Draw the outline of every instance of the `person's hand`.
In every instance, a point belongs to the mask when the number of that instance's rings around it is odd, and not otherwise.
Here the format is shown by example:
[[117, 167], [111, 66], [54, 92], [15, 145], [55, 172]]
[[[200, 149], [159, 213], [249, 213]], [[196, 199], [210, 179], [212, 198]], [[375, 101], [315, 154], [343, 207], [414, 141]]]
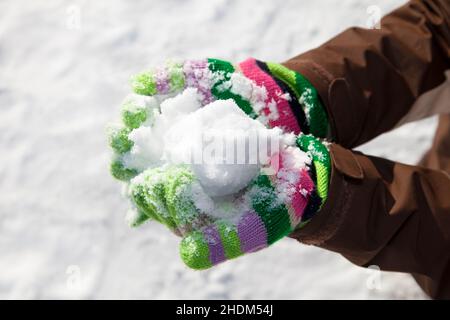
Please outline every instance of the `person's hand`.
[[139, 213], [138, 220], [146, 217], [150, 217], [166, 225], [177, 234], [183, 237], [180, 246], [180, 255], [185, 264], [194, 269], [205, 269], [227, 260], [265, 248], [291, 233], [295, 228], [308, 221], [326, 199], [330, 162], [327, 149], [319, 140], [310, 136], [300, 135], [297, 140], [298, 147], [287, 147], [274, 156], [270, 164], [273, 170], [270, 176], [263, 171], [237, 196], [216, 202], [206, 194], [190, 169], [185, 166], [170, 166], [146, 170], [130, 183], [129, 194]]
[[[213, 101], [231, 99], [251, 118], [259, 121], [268, 127], [278, 127], [295, 134], [312, 132], [321, 137], [325, 136], [328, 128], [326, 116], [314, 89], [302, 76], [287, 69], [281, 65], [249, 59], [235, 66], [228, 62], [215, 59], [179, 62], [170, 62], [162, 67], [138, 74], [132, 81], [133, 94], [124, 101], [122, 112], [122, 124], [110, 129], [110, 145], [114, 152], [111, 170], [113, 176], [127, 183], [126, 189], [134, 207], [128, 216], [130, 225], [137, 226], [151, 218], [165, 225], [176, 234], [184, 237], [179, 251], [186, 264], [195, 269], [203, 269], [225, 260], [266, 247], [289, 233], [304, 220], [308, 220], [326, 198], [327, 179], [329, 164], [327, 149], [311, 136], [301, 135], [297, 141], [312, 161], [310, 166], [300, 168], [276, 168], [275, 175], [269, 176], [262, 172], [237, 196], [218, 201], [207, 195], [190, 167], [185, 165], [167, 165], [155, 162], [157, 154], [153, 155], [152, 166], [135, 155], [141, 151], [135, 142], [139, 137], [138, 130], [149, 127], [158, 127], [158, 116], [163, 108], [169, 110], [167, 102], [187, 89], [193, 89], [199, 94], [201, 107]], [[293, 154], [305, 154], [299, 149], [290, 147], [278, 153], [278, 160], [288, 159]], [[281, 185], [285, 187], [291, 183], [292, 199], [287, 199], [277, 186]], [[294, 176], [300, 172], [299, 179], [296, 183], [284, 181], [286, 174]], [[190, 110], [170, 110], [184, 115]]]
[[111, 172], [114, 177], [123, 181], [127, 181], [138, 174], [139, 170], [124, 166], [123, 155], [131, 150], [133, 143], [128, 138], [129, 133], [143, 124], [151, 123], [155, 111], [164, 100], [177, 94], [188, 88], [196, 88], [202, 97], [202, 106], [216, 100], [233, 99], [240, 108], [250, 117], [259, 121], [269, 127], [279, 127], [286, 132], [312, 134], [316, 137], [325, 138], [328, 132], [327, 116], [315, 89], [305, 77], [279, 64], [273, 63], [265, 63], [251, 58], [235, 65], [226, 61], [217, 59], [189, 60], [182, 62], [168, 62], [164, 65], [138, 74], [132, 78], [132, 88], [135, 94], [128, 97], [124, 102], [122, 112], [122, 120], [124, 125], [112, 128], [109, 134], [110, 138], [110, 144], [115, 154], [114, 158], [111, 164]]
[[315, 89], [308, 80], [301, 75], [277, 63], [259, 61], [251, 58], [236, 64], [222, 60], [209, 58], [202, 60], [188, 60], [179, 63], [169, 62], [164, 66], [140, 73], [132, 79], [132, 88], [135, 93], [148, 96], [161, 95], [171, 95], [187, 88], [196, 88], [203, 96], [203, 103], [207, 104], [215, 100], [233, 99], [241, 109], [253, 119], [257, 119], [270, 127], [280, 127], [286, 132], [310, 134], [320, 138], [326, 138], [328, 130], [327, 115]]

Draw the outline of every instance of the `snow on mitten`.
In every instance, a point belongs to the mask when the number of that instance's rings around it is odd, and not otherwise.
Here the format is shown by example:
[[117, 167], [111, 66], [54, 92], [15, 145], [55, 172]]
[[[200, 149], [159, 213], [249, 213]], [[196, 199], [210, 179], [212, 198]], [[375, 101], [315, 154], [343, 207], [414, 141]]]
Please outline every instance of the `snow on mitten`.
[[136, 207], [135, 216], [129, 218], [137, 224], [150, 218], [155, 220], [165, 225], [176, 234], [180, 236], [184, 235], [194, 230], [210, 224], [214, 219], [199, 211], [195, 205], [194, 200], [198, 197], [212, 201], [203, 191], [201, 186], [195, 178], [194, 174], [187, 166], [179, 165], [166, 165], [161, 167], [153, 168], [146, 170], [130, 181], [130, 185], [128, 191], [128, 195]]
[[248, 78], [252, 80], [258, 85], [266, 88], [268, 95], [268, 101], [273, 101], [276, 105], [276, 116], [271, 115], [270, 109], [265, 111], [269, 116], [269, 126], [272, 127], [278, 126], [284, 128], [287, 132], [291, 131], [297, 134], [299, 130], [305, 134], [311, 134], [322, 139], [328, 136], [328, 124], [327, 115], [316, 90], [310, 82], [299, 73], [289, 69], [283, 65], [271, 62], [263, 62], [250, 58], [238, 64], [239, 70]]
[[[303, 152], [293, 147], [288, 148], [279, 154], [279, 165], [276, 174], [271, 176], [261, 174], [255, 178], [246, 191], [244, 197], [250, 206], [235, 222], [223, 219], [217, 221], [210, 225], [195, 231], [184, 237], [180, 245], [180, 255], [185, 264], [194, 269], [206, 269], [230, 259], [268, 247], [280, 239], [290, 234], [293, 230], [306, 224], [318, 210], [327, 197], [330, 168], [330, 157], [326, 147], [319, 139], [306, 135], [299, 135], [297, 143]], [[308, 160], [303, 160], [304, 155]]]

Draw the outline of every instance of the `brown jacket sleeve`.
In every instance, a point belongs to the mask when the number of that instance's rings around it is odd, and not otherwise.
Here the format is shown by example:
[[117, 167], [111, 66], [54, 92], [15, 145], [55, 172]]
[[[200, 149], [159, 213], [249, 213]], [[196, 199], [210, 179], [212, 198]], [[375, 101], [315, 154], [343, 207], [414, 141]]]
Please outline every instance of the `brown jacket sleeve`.
[[290, 235], [303, 243], [315, 245], [339, 253], [352, 262], [361, 266], [377, 265], [381, 270], [405, 272], [414, 274], [422, 287], [433, 298], [450, 298], [450, 177], [446, 172], [402, 164], [352, 151], [335, 144], [329, 146], [332, 159], [332, 172], [327, 202], [307, 225]]
[[445, 80], [444, 70], [450, 69], [450, 0], [413, 0], [381, 19], [381, 29], [350, 28], [319, 47], [288, 60], [284, 65], [299, 72], [309, 79], [316, 88], [328, 111], [333, 139], [338, 143], [349, 148], [357, 146], [393, 128], [410, 110], [413, 104], [420, 95], [436, 87]]
[[[290, 235], [300, 241], [340, 253], [352, 262], [361, 266], [377, 265], [383, 270], [406, 272], [412, 273], [426, 292], [433, 298], [450, 298], [450, 176], [446, 172], [398, 163], [348, 150], [336, 144], [329, 146], [332, 159], [332, 171], [328, 199], [322, 208], [308, 224]], [[409, 2], [382, 19], [381, 30], [351, 28], [319, 47], [287, 61], [285, 65], [301, 73], [310, 80], [317, 89], [328, 111], [333, 139], [345, 147], [350, 148], [359, 145], [396, 126], [411, 110], [413, 104], [420, 95], [438, 86], [445, 80], [444, 71], [450, 68], [450, 0], [425, 0]], [[450, 135], [449, 129], [442, 137]]]

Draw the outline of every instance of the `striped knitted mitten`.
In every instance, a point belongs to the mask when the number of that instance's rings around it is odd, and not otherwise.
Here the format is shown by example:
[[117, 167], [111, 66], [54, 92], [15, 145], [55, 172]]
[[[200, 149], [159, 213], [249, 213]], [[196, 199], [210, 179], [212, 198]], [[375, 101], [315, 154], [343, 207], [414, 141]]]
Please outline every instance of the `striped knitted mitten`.
[[[326, 199], [329, 173], [329, 156], [326, 147], [313, 136], [326, 137], [328, 130], [327, 116], [314, 88], [305, 78], [281, 65], [249, 59], [237, 65], [216, 59], [169, 62], [164, 66], [139, 74], [133, 78], [132, 85], [134, 93], [125, 99], [122, 109], [122, 124], [110, 129], [109, 141], [114, 153], [111, 169], [112, 176], [126, 183], [128, 193], [134, 208], [128, 216], [131, 226], [138, 226], [150, 218], [164, 224], [175, 233], [184, 237], [180, 248], [181, 255], [186, 264], [195, 269], [204, 269], [223, 261], [266, 247], [307, 222]], [[268, 176], [262, 173], [238, 196], [219, 204], [220, 209], [234, 212], [234, 221], [219, 219], [211, 212], [218, 209], [218, 204], [208, 197], [188, 165], [173, 165], [158, 163], [140, 163], [134, 159], [136, 130], [154, 126], [156, 115], [160, 113], [165, 100], [176, 96], [189, 87], [200, 93], [202, 107], [216, 100], [232, 99], [245, 114], [271, 128], [278, 127], [287, 133], [299, 134], [297, 141], [299, 149], [291, 148], [279, 154], [279, 164], [287, 164], [297, 154], [307, 153], [311, 163], [302, 168], [285, 165], [278, 168], [274, 176]]]
[[281, 127], [286, 132], [311, 134], [320, 138], [325, 138], [328, 131], [327, 115], [315, 89], [308, 80], [301, 75], [277, 63], [263, 62], [250, 58], [236, 65], [226, 61], [210, 58], [202, 60], [188, 60], [179, 63], [169, 62], [166, 66], [138, 74], [133, 80], [132, 84], [134, 93], [145, 95], [170, 95], [188, 87], [196, 88], [203, 96], [203, 103], [207, 104], [215, 100], [233, 99], [241, 109], [253, 119], [257, 119], [271, 127]]
[[290, 234], [293, 230], [306, 224], [312, 216], [326, 200], [330, 170], [330, 158], [326, 146], [319, 140], [311, 136], [300, 135], [297, 140], [298, 146], [305, 151], [310, 159], [310, 164], [303, 168], [292, 166], [292, 158], [298, 157], [296, 150], [289, 149], [278, 156], [281, 165], [275, 175], [271, 176], [261, 174], [251, 183], [245, 195], [249, 203], [248, 209], [234, 222], [219, 220], [200, 230], [194, 231], [183, 238], [180, 247], [180, 255], [186, 265], [194, 269], [205, 269], [242, 255], [260, 250], [271, 245], [280, 239]]
[[214, 211], [221, 210], [216, 206], [204, 206], [205, 202], [212, 201], [204, 192], [192, 172], [186, 166], [172, 166], [148, 170], [131, 181], [129, 194], [142, 216], [149, 216], [166, 225], [184, 238], [180, 245], [180, 255], [185, 264], [194, 269], [206, 269], [224, 261], [263, 249], [289, 234], [296, 228], [305, 224], [326, 200], [330, 167], [330, 160], [327, 148], [321, 141], [309, 135], [300, 135], [297, 140], [298, 147], [287, 147], [274, 157], [275, 175], [267, 175], [262, 173], [255, 178], [240, 196], [222, 203], [231, 219], [218, 218]]
[[280, 127], [286, 132], [310, 134], [320, 138], [326, 138], [328, 131], [327, 115], [315, 89], [303, 76], [279, 64], [273, 63], [266, 63], [250, 58], [234, 66], [229, 62], [217, 59], [189, 60], [182, 62], [169, 61], [164, 65], [138, 74], [132, 78], [132, 87], [134, 94], [129, 95], [125, 100], [122, 106], [122, 124], [109, 128], [109, 142], [113, 152], [113, 157], [110, 167], [111, 174], [117, 179], [126, 182], [140, 173], [143, 169], [127, 165], [127, 160], [132, 150], [133, 142], [129, 137], [132, 131], [142, 126], [152, 126], [154, 119], [154, 115], [159, 112], [160, 106], [163, 101], [178, 94], [186, 88], [194, 88], [202, 95], [202, 106], [216, 100], [232, 99], [250, 117], [258, 120], [268, 127]]

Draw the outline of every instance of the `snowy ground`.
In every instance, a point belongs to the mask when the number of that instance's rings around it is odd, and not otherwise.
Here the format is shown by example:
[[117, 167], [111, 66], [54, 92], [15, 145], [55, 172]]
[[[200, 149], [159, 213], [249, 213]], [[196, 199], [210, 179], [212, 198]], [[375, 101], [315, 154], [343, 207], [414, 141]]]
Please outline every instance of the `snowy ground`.
[[[0, 1], [0, 298], [189, 298], [193, 299], [226, 298], [272, 298], [276, 299], [343, 298], [423, 298], [421, 292], [408, 275], [385, 273], [380, 274], [353, 266], [340, 256], [286, 239], [269, 249], [225, 264], [207, 272], [195, 272], [185, 268], [178, 256], [178, 240], [156, 223], [130, 231], [123, 219], [128, 203], [120, 197], [120, 185], [111, 178], [107, 169], [109, 158], [104, 132], [105, 123], [117, 118], [119, 103], [128, 91], [128, 77], [146, 66], [156, 64], [168, 57], [192, 58], [208, 56], [237, 60], [252, 56], [265, 60], [281, 61], [319, 44], [349, 25], [365, 26], [371, 15], [366, 12], [369, 6], [377, 4], [384, 14], [404, 1], [398, 0], [340, 0], [302, 1], [234, 0], [96, 1]], [[430, 143], [435, 118], [398, 129], [362, 148], [366, 152], [414, 164]]]

